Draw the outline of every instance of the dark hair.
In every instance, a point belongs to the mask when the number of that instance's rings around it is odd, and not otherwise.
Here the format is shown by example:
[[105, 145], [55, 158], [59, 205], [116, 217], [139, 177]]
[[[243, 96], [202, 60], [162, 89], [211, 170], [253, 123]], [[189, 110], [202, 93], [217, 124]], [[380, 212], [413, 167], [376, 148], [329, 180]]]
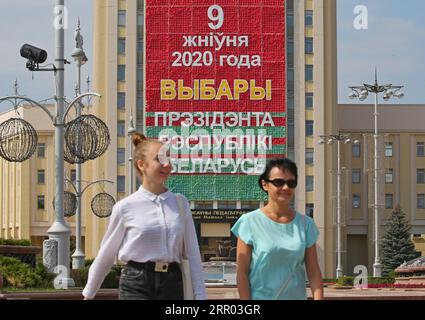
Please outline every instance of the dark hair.
[[273, 159], [267, 162], [267, 164], [265, 170], [260, 176], [258, 182], [260, 188], [264, 191], [262, 183], [263, 180], [268, 180], [270, 177], [270, 173], [273, 168], [276, 167], [283, 171], [288, 171], [292, 174], [294, 175], [296, 181], [298, 180], [297, 167], [295, 163], [291, 160], [287, 158], [283, 158], [279, 159]]

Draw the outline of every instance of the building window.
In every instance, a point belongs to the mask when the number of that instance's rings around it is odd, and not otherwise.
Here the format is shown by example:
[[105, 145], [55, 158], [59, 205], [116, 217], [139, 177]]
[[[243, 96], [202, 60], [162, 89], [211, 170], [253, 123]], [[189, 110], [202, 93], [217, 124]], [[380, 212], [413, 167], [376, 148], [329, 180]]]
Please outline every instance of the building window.
[[143, 45], [143, 41], [139, 40], [138, 42], [137, 40], [137, 62], [138, 64], [142, 64], [143, 62], [143, 49], [144, 49]]
[[353, 194], [352, 199], [352, 208], [355, 209], [359, 209], [361, 206], [361, 199], [359, 194]]
[[120, 193], [125, 193], [125, 176], [117, 176], [117, 192]]
[[212, 210], [213, 208], [213, 202], [211, 201], [196, 201], [195, 204], [195, 209], [202, 210]]
[[118, 26], [126, 26], [126, 11], [122, 10], [119, 10], [118, 13]]
[[138, 13], [137, 16], [137, 26], [143, 26], [144, 24], [144, 17], [143, 13]]
[[242, 201], [241, 204], [241, 209], [244, 210], [255, 210], [259, 208], [259, 202], [255, 201]]
[[393, 169], [386, 169], [385, 176], [385, 183], [388, 184], [392, 184], [393, 182]]
[[41, 195], [37, 196], [37, 209], [42, 210], [46, 209], [45, 208], [45, 197], [44, 195]]
[[117, 72], [117, 80], [120, 81], [125, 81], [125, 70], [126, 66], [124, 65], [118, 65]]
[[305, 40], [305, 54], [313, 54], [313, 38], [309, 37], [306, 37]]
[[223, 210], [235, 210], [236, 208], [236, 202], [234, 201], [219, 201], [218, 204], [218, 209]]
[[306, 192], [310, 192], [314, 191], [314, 176], [306, 176]]
[[393, 194], [385, 194], [385, 209], [393, 209]]
[[352, 144], [352, 157], [355, 158], [360, 158], [361, 154], [361, 152], [360, 145], [358, 144]]
[[144, 107], [143, 98], [141, 97], [137, 97], [136, 106], [138, 112], [142, 113], [143, 111], [143, 105]]
[[295, 97], [288, 97], [287, 100], [287, 108], [293, 110], [294, 110], [295, 105], [294, 98]]
[[40, 158], [44, 158], [45, 156], [45, 143], [39, 143], [37, 146], [37, 156]]
[[117, 164], [120, 165], [125, 165], [125, 149], [123, 148], [118, 148], [117, 151]]
[[137, 81], [142, 82], [143, 80], [143, 69], [141, 68], [137, 68], [137, 76], [136, 74], [137, 78]]
[[125, 121], [123, 120], [118, 120], [117, 125], [117, 136], [121, 137], [125, 137], [126, 136], [125, 125]]
[[37, 173], [37, 183], [40, 184], [45, 184], [45, 170], [38, 170]]
[[305, 95], [305, 106], [307, 109], [311, 109], [313, 108], [314, 98], [314, 94], [312, 93], [307, 92]]
[[292, 10], [288, 10], [287, 20], [286, 29], [288, 38], [289, 37], [293, 37], [294, 33], [294, 17], [293, 12]]
[[314, 218], [314, 204], [310, 203], [307, 203], [306, 206], [306, 211], [305, 213], [308, 217], [313, 218]]
[[311, 10], [306, 10], [305, 13], [305, 26], [313, 26], [313, 11]]
[[287, 11], [293, 11], [294, 9], [294, 0], [287, 0], [286, 3], [286, 7]]
[[417, 184], [425, 184], [425, 169], [417, 169]]
[[76, 181], [76, 169], [71, 169], [71, 180], [74, 184]]
[[294, 93], [295, 86], [294, 85], [294, 69], [292, 68], [288, 68], [287, 73], [287, 90], [288, 94], [289, 94], [293, 95]]
[[352, 183], [355, 184], [360, 184], [361, 182], [361, 170], [359, 169], [353, 169], [352, 172]]
[[417, 209], [425, 209], [425, 194], [417, 194]]
[[287, 44], [287, 62], [288, 66], [294, 67], [294, 43], [293, 39], [288, 39]]
[[119, 38], [118, 41], [118, 54], [125, 54], [126, 50], [126, 42], [125, 38]]
[[117, 108], [120, 109], [125, 109], [125, 98], [126, 100], [125, 92], [118, 92], [117, 95]]
[[417, 157], [425, 157], [425, 143], [421, 142], [419, 143], [417, 143], [416, 146], [417, 153]]
[[385, 156], [388, 157], [392, 157], [393, 155], [393, 146], [392, 142], [386, 142], [385, 145]]
[[314, 132], [314, 124], [313, 120], [306, 120], [306, 136], [313, 136]]
[[305, 81], [313, 81], [313, 65], [306, 65], [305, 68]]
[[314, 149], [312, 148], [306, 148], [305, 155], [305, 159], [306, 165], [313, 165], [314, 163]]

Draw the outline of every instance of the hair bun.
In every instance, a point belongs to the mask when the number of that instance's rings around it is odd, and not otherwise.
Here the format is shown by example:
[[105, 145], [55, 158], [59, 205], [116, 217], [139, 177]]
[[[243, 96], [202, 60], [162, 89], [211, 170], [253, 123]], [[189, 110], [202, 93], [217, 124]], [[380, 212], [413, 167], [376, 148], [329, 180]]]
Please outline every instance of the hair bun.
[[133, 145], [136, 146], [144, 141], [148, 140], [147, 139], [144, 135], [137, 132], [133, 133], [131, 137]]

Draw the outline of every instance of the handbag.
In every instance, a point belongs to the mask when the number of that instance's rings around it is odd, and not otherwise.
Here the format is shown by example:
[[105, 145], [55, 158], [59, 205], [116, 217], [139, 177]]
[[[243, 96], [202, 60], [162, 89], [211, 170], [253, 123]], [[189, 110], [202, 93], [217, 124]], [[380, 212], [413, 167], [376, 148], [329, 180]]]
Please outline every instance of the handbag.
[[[184, 300], [194, 300], [194, 295], [189, 261], [187, 257], [187, 250], [185, 238], [186, 230], [184, 230], [183, 237], [183, 244], [182, 257], [180, 265], [182, 275], [183, 285], [184, 296]], [[178, 204], [179, 210], [179, 214], [184, 227], [184, 229], [186, 224], [185, 221], [185, 213], [183, 201], [182, 196], [176, 193], [176, 199]]]

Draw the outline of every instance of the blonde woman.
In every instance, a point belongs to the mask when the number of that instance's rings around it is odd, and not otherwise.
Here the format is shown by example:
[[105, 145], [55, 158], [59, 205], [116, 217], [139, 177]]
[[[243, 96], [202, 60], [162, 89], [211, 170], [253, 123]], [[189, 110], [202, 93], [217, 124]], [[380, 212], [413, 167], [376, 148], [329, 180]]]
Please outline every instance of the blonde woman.
[[165, 184], [172, 170], [169, 160], [161, 157], [163, 144], [155, 139], [149, 139], [137, 133], [132, 136], [132, 140], [135, 147], [134, 154], [134, 164], [142, 183], [139, 189], [128, 197], [116, 203], [113, 209], [109, 225], [98, 254], [89, 271], [88, 281], [82, 295], [87, 299], [93, 299], [114, 262], [115, 257], [126, 264], [122, 271], [119, 288], [119, 299], [126, 300], [134, 299], [147, 300], [176, 300], [183, 299], [183, 287], [181, 271], [179, 265], [182, 258], [183, 238], [186, 243], [187, 254], [191, 269], [191, 275], [195, 300], [201, 300], [206, 299], [201, 260], [194, 224], [187, 199], [183, 197], [185, 210], [183, 217], [180, 213], [176, 195], [167, 189]]

